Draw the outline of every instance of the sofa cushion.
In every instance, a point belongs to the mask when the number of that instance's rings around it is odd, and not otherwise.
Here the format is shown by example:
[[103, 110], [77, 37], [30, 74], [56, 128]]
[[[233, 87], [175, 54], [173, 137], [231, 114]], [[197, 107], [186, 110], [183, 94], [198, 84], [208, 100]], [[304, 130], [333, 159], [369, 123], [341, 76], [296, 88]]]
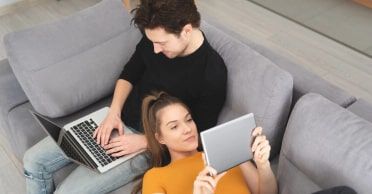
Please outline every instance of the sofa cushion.
[[216, 18], [207, 15], [203, 15], [204, 19], [226, 33], [242, 42], [250, 47], [262, 55], [269, 59], [281, 68], [290, 73], [293, 77], [293, 96], [292, 105], [294, 105], [299, 98], [303, 95], [311, 92], [314, 93], [318, 93], [341, 106], [347, 107], [351, 104], [356, 101], [356, 97], [348, 93], [344, 90], [334, 85], [323, 79], [317, 75], [307, 70], [301, 66], [301, 64], [296, 63], [279, 52], [283, 51], [277, 51], [272, 48], [269, 48], [261, 43], [256, 42], [235, 32], [230, 29], [226, 28], [226, 25], [222, 24]]
[[[10, 111], [8, 117], [9, 127], [5, 130], [7, 134], [7, 141], [11, 146], [12, 153], [21, 161], [26, 150], [38, 142], [47, 135], [46, 134], [41, 127], [37, 122], [33, 116], [31, 115], [30, 110], [35, 110], [30, 103], [25, 103], [18, 106]], [[54, 119], [49, 119], [51, 120], [60, 126], [82, 117], [103, 107], [109, 105], [111, 101], [111, 97], [107, 97], [93, 104], [82, 109], [78, 112], [71, 114], [67, 116]]]
[[116, 81], [124, 65], [128, 61], [141, 37], [141, 33], [130, 23], [131, 17], [124, 9], [120, 0], [112, 0], [108, 1], [102, 1], [96, 5], [71, 16], [55, 22], [8, 34], [4, 38], [5, 47], [11, 67], [35, 110], [42, 114], [52, 118], [63, 116], [78, 110], [112, 93]]
[[1, 144], [5, 149], [7, 151], [11, 150], [11, 141], [7, 140], [10, 138], [9, 130], [8, 113], [13, 109], [19, 105], [24, 103], [28, 101], [28, 100], [17, 80], [9, 64], [7, 59], [0, 61], [0, 140]]
[[372, 124], [349, 111], [328, 100], [319, 94], [307, 94], [300, 99], [296, 104], [290, 116], [283, 141], [279, 162], [278, 171], [279, 188], [281, 193], [291, 194], [315, 192], [319, 190], [341, 185], [349, 186], [361, 194], [372, 191], [371, 179], [372, 181]]
[[223, 109], [220, 115], [219, 122], [224, 122], [250, 112], [254, 112], [257, 125], [262, 126], [271, 143], [273, 156], [279, 152], [282, 136], [284, 132], [284, 128], [288, 117], [292, 97], [293, 81], [290, 74], [282, 70], [269, 60], [245, 45], [212, 26], [204, 22], [202, 28], [210, 44], [222, 57], [227, 67], [228, 72], [227, 95], [226, 101]]
[[368, 103], [366, 100], [362, 99], [358, 99], [358, 100], [348, 107], [347, 109], [359, 116], [365, 119], [370, 122], [372, 122], [372, 104]]

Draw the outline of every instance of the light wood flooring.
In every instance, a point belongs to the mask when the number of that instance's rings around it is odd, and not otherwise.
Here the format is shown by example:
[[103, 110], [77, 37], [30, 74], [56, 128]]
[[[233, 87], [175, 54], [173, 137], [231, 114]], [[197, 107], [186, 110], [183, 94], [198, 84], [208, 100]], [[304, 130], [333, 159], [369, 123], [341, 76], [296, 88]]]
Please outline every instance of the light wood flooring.
[[[337, 85], [358, 97], [361, 97], [372, 103], [372, 59], [350, 49], [301, 26], [246, 0], [196, 0], [202, 15], [207, 15], [223, 23], [229, 28], [253, 41], [261, 44], [280, 52], [286, 56], [297, 62], [307, 69], [319, 75], [325, 79]], [[33, 0], [32, 3], [15, 10], [8, 14], [0, 16], [0, 60], [6, 57], [2, 41], [2, 37], [7, 33], [12, 31], [55, 20], [78, 11], [99, 2], [99, 0], [63, 0], [59, 1], [51, 0]], [[25, 193], [24, 182], [23, 176], [16, 168], [16, 164], [12, 162], [9, 156], [4, 149], [0, 137], [0, 193], [10, 194], [16, 194]]]

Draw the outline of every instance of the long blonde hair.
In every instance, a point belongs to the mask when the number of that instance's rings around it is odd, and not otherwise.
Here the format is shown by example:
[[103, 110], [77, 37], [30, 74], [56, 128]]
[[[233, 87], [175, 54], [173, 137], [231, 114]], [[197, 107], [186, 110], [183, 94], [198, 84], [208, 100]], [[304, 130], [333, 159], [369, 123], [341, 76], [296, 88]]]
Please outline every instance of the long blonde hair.
[[[155, 134], [161, 135], [160, 126], [160, 121], [157, 114], [160, 110], [170, 105], [177, 104], [181, 105], [185, 108], [191, 113], [189, 108], [179, 99], [175, 97], [171, 96], [164, 92], [153, 92], [144, 98], [142, 102], [141, 115], [142, 123], [146, 139], [148, 144], [147, 153], [149, 157], [150, 161], [149, 168], [165, 166], [167, 161], [163, 161], [163, 157], [170, 157], [167, 147], [164, 145], [159, 143], [155, 136]], [[144, 174], [142, 174], [135, 179], [141, 179], [140, 183], [136, 185], [132, 191], [132, 194], [137, 194], [142, 188], [142, 179]]]

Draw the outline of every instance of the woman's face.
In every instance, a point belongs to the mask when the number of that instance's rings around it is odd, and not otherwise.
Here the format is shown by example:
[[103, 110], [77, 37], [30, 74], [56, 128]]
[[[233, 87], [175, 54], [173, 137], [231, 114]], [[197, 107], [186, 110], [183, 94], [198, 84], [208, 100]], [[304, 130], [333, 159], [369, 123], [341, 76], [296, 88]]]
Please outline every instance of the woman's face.
[[195, 151], [198, 145], [198, 134], [196, 125], [193, 120], [190, 114], [185, 107], [180, 104], [173, 104], [163, 108], [157, 113], [157, 117], [160, 122], [160, 130], [161, 134], [156, 134], [158, 142], [167, 146], [170, 153], [178, 153], [191, 152]]

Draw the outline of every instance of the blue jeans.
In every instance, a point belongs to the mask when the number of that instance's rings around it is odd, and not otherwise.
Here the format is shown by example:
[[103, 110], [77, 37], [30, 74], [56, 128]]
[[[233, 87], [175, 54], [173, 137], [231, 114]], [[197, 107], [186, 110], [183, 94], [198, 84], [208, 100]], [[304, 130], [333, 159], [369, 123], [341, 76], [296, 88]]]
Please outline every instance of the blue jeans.
[[65, 166], [71, 163], [63, 154], [53, 140], [53, 139], [48, 136], [26, 151], [23, 159], [24, 165], [24, 171], [26, 179], [26, 183], [27, 193], [32, 194], [48, 194], [53, 192], [58, 193], [80, 194], [107, 193], [116, 189], [132, 181], [137, 176], [148, 169], [147, 159], [144, 154], [140, 154], [130, 160], [127, 161], [106, 172], [101, 174], [83, 166], [79, 166], [70, 174], [55, 188], [53, 180], [53, 173]]

